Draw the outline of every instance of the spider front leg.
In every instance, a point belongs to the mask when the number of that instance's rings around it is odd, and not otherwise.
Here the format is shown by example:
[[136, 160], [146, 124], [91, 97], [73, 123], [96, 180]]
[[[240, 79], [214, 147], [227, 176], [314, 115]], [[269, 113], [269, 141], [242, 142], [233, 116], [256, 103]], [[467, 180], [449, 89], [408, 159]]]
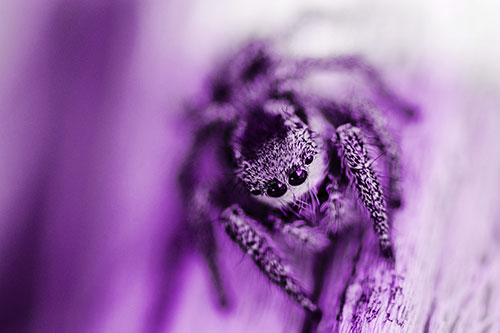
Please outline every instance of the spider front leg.
[[237, 205], [233, 205], [225, 210], [222, 214], [221, 218], [221, 222], [224, 227], [226, 232], [233, 241], [238, 244], [243, 251], [251, 256], [253, 260], [267, 278], [278, 286], [289, 295], [302, 307], [308, 311], [320, 315], [321, 313], [318, 307], [305, 292], [293, 276], [289, 269], [282, 263], [282, 259], [276, 251], [268, 245], [267, 240], [252, 227], [252, 223], [257, 223], [244, 213], [244, 211]]
[[400, 149], [394, 140], [393, 136], [388, 129], [386, 119], [376, 107], [367, 101], [360, 101], [339, 105], [331, 101], [326, 101], [323, 99], [315, 99], [313, 103], [325, 117], [329, 121], [335, 125], [339, 125], [347, 123], [357, 124], [362, 129], [366, 136], [371, 138], [370, 142], [378, 148], [387, 164], [387, 175], [389, 179], [387, 196], [389, 207], [395, 209], [400, 208], [403, 203], [401, 183], [401, 172]]
[[388, 220], [386, 212], [386, 205], [381, 187], [377, 176], [371, 166], [372, 161], [369, 157], [366, 148], [366, 144], [360, 129], [349, 124], [345, 124], [337, 128], [335, 142], [345, 171], [358, 193], [362, 204], [369, 214], [373, 224], [375, 233], [378, 235], [380, 247], [383, 255], [387, 258], [394, 259], [393, 248], [390, 238]]
[[380, 113], [378, 109], [373, 106], [366, 104], [356, 107], [359, 114], [359, 121], [367, 131], [373, 134], [374, 138], [374, 143], [385, 156], [385, 159], [388, 164], [389, 186], [389, 195], [388, 193], [389, 204], [391, 208], [400, 208], [402, 204], [401, 173], [399, 154], [399, 150], [392, 136], [386, 128], [384, 118]]

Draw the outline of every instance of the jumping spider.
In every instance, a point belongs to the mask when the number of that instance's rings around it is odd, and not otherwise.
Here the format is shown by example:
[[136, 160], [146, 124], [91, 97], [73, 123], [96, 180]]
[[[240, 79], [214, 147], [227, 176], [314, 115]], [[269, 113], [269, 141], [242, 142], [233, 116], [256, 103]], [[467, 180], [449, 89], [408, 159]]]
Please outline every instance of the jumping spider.
[[[187, 209], [185, 221], [209, 267], [221, 304], [225, 304], [227, 300], [219, 270], [213, 226], [221, 225], [229, 237], [250, 256], [265, 276], [289, 295], [302, 307], [311, 313], [321, 313], [316, 303], [301, 286], [290, 269], [283, 263], [282, 256], [270, 243], [271, 238], [284, 236], [293, 241], [296, 246], [302, 245], [318, 251], [327, 245], [331, 234], [338, 231], [354, 214], [372, 223], [383, 256], [392, 262], [395, 258], [390, 233], [388, 211], [401, 206], [400, 170], [397, 146], [385, 125], [385, 118], [373, 103], [364, 101], [338, 103], [332, 99], [304, 91], [305, 80], [314, 72], [359, 72], [386, 109], [397, 109], [408, 115], [411, 110], [384, 85], [378, 74], [359, 57], [351, 56], [328, 58], [299, 58], [279, 56], [268, 41], [257, 40], [249, 43], [220, 66], [211, 76], [205, 93], [191, 110], [198, 128], [193, 147], [181, 173], [180, 182]], [[379, 157], [385, 167], [380, 171], [374, 170], [373, 161]], [[380, 173], [388, 180], [386, 185], [381, 183]], [[371, 156], [373, 149], [379, 152], [379, 156]]]

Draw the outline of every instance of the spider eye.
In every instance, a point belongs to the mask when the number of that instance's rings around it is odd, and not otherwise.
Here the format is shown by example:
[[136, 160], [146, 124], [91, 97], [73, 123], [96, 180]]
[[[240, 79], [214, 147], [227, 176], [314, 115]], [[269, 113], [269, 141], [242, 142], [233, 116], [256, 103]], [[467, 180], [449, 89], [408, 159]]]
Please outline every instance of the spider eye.
[[255, 196], [260, 195], [262, 192], [261, 191], [256, 189], [257, 190], [254, 190], [250, 191], [251, 194]]
[[312, 163], [314, 158], [313, 159], [313, 155], [308, 155], [305, 160], [305, 164], [309, 165], [310, 164]]
[[290, 174], [289, 177], [289, 184], [293, 186], [297, 186], [303, 184], [307, 177], [307, 173], [305, 170], [299, 169]]
[[267, 190], [267, 194], [272, 197], [280, 197], [285, 194], [287, 190], [286, 185], [276, 180], [276, 181], [271, 184], [268, 188]]

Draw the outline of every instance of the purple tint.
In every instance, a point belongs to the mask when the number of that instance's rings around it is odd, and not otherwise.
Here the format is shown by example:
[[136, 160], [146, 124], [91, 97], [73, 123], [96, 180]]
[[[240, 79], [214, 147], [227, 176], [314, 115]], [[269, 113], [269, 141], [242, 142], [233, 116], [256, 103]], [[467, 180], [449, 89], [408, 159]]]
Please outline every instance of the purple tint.
[[[439, 6], [426, 1], [355, 3], [310, 4], [267, 2], [95, 0], [45, 0], [32, 2], [16, 1], [0, 3], [0, 313], [0, 332], [292, 332], [301, 331], [344, 332], [355, 331], [498, 332], [500, 307], [500, 209], [500, 150], [498, 146], [500, 53], [496, 42], [498, 6], [492, 2]], [[311, 65], [310, 60], [336, 55], [349, 55], [332, 62], [319, 62], [321, 66], [340, 69], [345, 74], [330, 81], [315, 76], [309, 83], [319, 97], [327, 95], [339, 103], [317, 107], [343, 108], [345, 102], [356, 102], [359, 93], [369, 95], [376, 104], [392, 110], [387, 125], [401, 151], [402, 201], [387, 197], [393, 209], [403, 206], [390, 220], [396, 252], [395, 267], [381, 257], [371, 224], [331, 226], [345, 231], [332, 236], [331, 242], [301, 225], [288, 226], [288, 231], [318, 242], [311, 247], [328, 248], [318, 257], [309, 249], [302, 251], [290, 239], [270, 245], [287, 249], [285, 262], [324, 311], [320, 324], [258, 270], [253, 259], [228, 237], [222, 225], [214, 224], [214, 231], [201, 229], [204, 235], [217, 241], [221, 276], [212, 275], [183, 214], [194, 206], [183, 197], [179, 182], [194, 139], [193, 125], [184, 114], [211, 97], [218, 106], [238, 97], [239, 90], [224, 82], [205, 90], [209, 71], [225, 64], [225, 57], [254, 36], [284, 39], [276, 49]], [[277, 64], [262, 56], [237, 78], [256, 86]], [[201, 175], [217, 171], [217, 162], [208, 157], [198, 170]], [[384, 175], [389, 171], [379, 163], [386, 155], [375, 155], [374, 169]], [[329, 120], [339, 126], [353, 119], [339, 117]], [[381, 188], [397, 187], [385, 176]], [[392, 95], [381, 82], [387, 82], [398, 94]], [[369, 87], [357, 85], [367, 77], [373, 85]], [[310, 177], [306, 170], [297, 170], [297, 177]], [[303, 156], [305, 164], [314, 164], [311, 156]], [[251, 143], [262, 139], [249, 133]], [[246, 189], [234, 188], [235, 193], [246, 193]], [[265, 123], [280, 132], [279, 125]], [[227, 200], [214, 194], [213, 200]]]
[[308, 165], [312, 163], [314, 157], [312, 155], [308, 155], [310, 156], [307, 156], [305, 160], [305, 164]]
[[277, 180], [275, 180], [268, 186], [267, 193], [269, 196], [277, 198], [282, 196], [286, 193], [287, 189], [286, 185], [281, 182]]
[[299, 169], [291, 173], [289, 177], [289, 184], [293, 186], [297, 186], [303, 184], [307, 177], [307, 173], [305, 170]]

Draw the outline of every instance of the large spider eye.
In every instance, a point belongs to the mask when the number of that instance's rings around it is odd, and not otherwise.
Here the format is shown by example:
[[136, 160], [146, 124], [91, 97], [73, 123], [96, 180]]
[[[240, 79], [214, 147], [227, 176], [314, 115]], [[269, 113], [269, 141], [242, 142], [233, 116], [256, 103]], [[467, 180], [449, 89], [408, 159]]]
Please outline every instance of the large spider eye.
[[293, 186], [297, 186], [303, 184], [307, 177], [307, 173], [305, 170], [299, 169], [290, 174], [289, 177], [289, 184]]
[[268, 187], [267, 192], [267, 194], [272, 197], [280, 197], [285, 194], [287, 190], [286, 185], [276, 180]]
[[251, 194], [255, 196], [260, 195], [262, 192], [261, 191], [256, 189], [257, 190], [254, 190], [250, 191]]
[[314, 158], [313, 155], [308, 155], [305, 160], [305, 164], [308, 165], [312, 163]]

